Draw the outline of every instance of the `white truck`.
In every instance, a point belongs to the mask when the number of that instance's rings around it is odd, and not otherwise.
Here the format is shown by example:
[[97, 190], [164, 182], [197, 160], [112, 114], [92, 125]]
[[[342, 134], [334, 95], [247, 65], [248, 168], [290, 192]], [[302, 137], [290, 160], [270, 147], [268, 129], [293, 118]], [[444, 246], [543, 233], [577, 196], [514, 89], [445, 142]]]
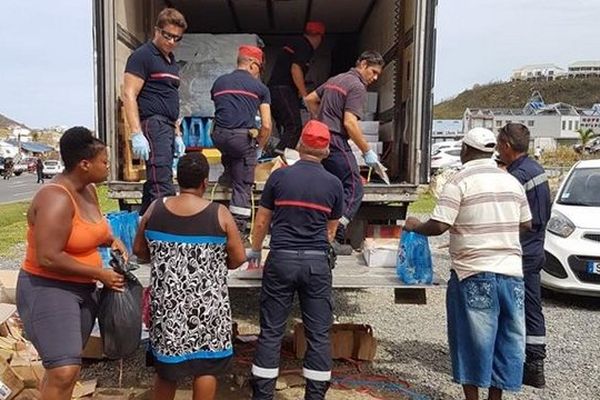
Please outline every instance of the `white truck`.
[[[327, 26], [326, 39], [316, 53], [307, 80], [308, 89], [314, 88], [330, 76], [349, 69], [360, 52], [367, 49], [379, 51], [384, 57], [386, 64], [378, 81], [368, 89], [379, 94], [375, 119], [380, 121], [379, 139], [384, 143], [382, 160], [388, 169], [392, 184], [366, 184], [363, 202], [350, 230], [352, 245], [359, 246], [365, 235], [367, 224], [393, 224], [405, 218], [408, 205], [416, 199], [417, 186], [427, 181], [429, 174], [429, 148], [432, 117], [432, 91], [435, 60], [435, 15], [437, 0], [131, 0], [105, 0], [94, 2], [96, 86], [96, 132], [110, 145], [112, 163], [108, 194], [119, 201], [122, 208], [129, 208], [141, 199], [141, 183], [124, 180], [125, 147], [123, 138], [128, 136], [120, 112], [120, 92], [126, 60], [133, 50], [152, 37], [154, 19], [163, 7], [175, 7], [184, 14], [189, 26], [186, 33], [207, 33], [216, 34], [255, 33], [265, 42], [267, 54], [270, 46], [278, 46], [287, 36], [301, 34], [306, 20], [322, 20]], [[341, 261], [334, 274], [334, 286], [348, 288], [383, 287], [395, 288], [399, 296], [406, 294], [414, 301], [424, 301], [424, 291], [404, 290], [393, 269], [368, 269], [352, 258]], [[229, 192], [218, 187], [213, 194], [215, 200], [228, 201]], [[230, 286], [246, 286], [261, 285], [256, 282], [230, 280]], [[260, 196], [261, 185], [256, 185], [255, 198]]]

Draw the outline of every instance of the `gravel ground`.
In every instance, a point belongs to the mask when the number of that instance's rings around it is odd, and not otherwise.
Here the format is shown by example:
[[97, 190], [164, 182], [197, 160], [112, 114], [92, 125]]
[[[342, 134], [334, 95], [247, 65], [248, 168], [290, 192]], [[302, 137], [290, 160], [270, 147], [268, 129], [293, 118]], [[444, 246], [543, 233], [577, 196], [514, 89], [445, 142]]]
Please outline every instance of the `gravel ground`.
[[[370, 323], [379, 342], [377, 358], [370, 368], [372, 372], [397, 377], [410, 383], [410, 390], [425, 397], [398, 397], [400, 398], [457, 400], [463, 396], [460, 387], [451, 381], [446, 331], [445, 308], [445, 289], [427, 290], [427, 305], [396, 305], [392, 290], [335, 291], [335, 314], [339, 322]], [[546, 370], [548, 387], [542, 391], [526, 388], [516, 395], [508, 394], [505, 398], [531, 400], [585, 400], [600, 399], [600, 299], [545, 294], [544, 305], [548, 329], [548, 355]], [[258, 304], [258, 291], [232, 290], [231, 296], [235, 319], [256, 320]], [[125, 362], [123, 381], [124, 386], [149, 386], [151, 382], [151, 371], [144, 367], [143, 350]], [[118, 361], [89, 363], [84, 367], [84, 376], [98, 378], [100, 386], [116, 386], [118, 377]], [[436, 272], [443, 280], [449, 276], [449, 257], [445, 245], [449, 239], [445, 235], [438, 238], [431, 238], [431, 244]], [[24, 249], [20, 248], [14, 259], [0, 259], [0, 269], [14, 269], [17, 265]], [[227, 391], [233, 386], [230, 381], [224, 385]], [[239, 394], [221, 398], [241, 398]], [[345, 398], [332, 395], [327, 398]], [[298, 316], [297, 305], [293, 313]], [[289, 398], [280, 394], [279, 399]]]

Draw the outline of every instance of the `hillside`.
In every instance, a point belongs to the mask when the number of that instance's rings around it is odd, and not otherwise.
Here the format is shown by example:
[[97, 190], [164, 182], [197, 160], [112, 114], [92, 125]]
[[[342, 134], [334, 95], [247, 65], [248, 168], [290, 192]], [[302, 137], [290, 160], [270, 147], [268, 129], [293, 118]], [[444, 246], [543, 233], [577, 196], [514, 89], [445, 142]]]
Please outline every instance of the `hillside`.
[[474, 108], [521, 108], [526, 104], [533, 91], [539, 91], [547, 104], [558, 102], [562, 102], [581, 107], [589, 107], [596, 103], [600, 103], [600, 78], [591, 78], [587, 79], [574, 79], [545, 82], [526, 82], [522, 81], [494, 83], [481, 86], [477, 85], [472, 88], [461, 93], [454, 98], [434, 105], [434, 119], [461, 119], [464, 111], [467, 107]]
[[24, 124], [20, 123], [9, 118], [1, 114], [0, 115], [0, 129], [7, 129], [9, 126], [14, 125], [18, 125], [23, 127], [27, 127]]

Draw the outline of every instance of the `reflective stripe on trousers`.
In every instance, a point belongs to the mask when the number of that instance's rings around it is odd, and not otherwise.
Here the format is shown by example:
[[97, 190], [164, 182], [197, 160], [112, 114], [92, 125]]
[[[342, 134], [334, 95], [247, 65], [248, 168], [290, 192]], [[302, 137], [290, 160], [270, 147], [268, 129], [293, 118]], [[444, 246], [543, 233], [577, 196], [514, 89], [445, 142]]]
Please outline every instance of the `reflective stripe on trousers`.
[[260, 300], [260, 322], [261, 328], [252, 369], [253, 400], [272, 400], [280, 360], [281, 344], [293, 302], [294, 294], [298, 292], [307, 342], [307, 350], [304, 357], [303, 374], [307, 380], [305, 399], [314, 400], [323, 400], [328, 387], [332, 369], [331, 347], [329, 334], [332, 322], [331, 275], [326, 253], [315, 251], [280, 251], [272, 248], [265, 263]]

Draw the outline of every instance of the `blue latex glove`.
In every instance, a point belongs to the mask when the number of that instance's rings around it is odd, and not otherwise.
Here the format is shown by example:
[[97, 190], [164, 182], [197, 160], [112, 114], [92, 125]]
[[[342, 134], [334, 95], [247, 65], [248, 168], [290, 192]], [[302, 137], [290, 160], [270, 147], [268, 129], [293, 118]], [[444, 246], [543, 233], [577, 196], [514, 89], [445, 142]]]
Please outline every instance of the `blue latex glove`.
[[131, 138], [132, 148], [133, 155], [138, 158], [145, 160], [148, 160], [149, 158], [150, 149], [148, 140], [145, 137], [142, 132], [134, 132]]
[[370, 149], [370, 150], [363, 154], [364, 159], [366, 164], [370, 167], [374, 167], [378, 164], [379, 160], [377, 154], [373, 151], [375, 150]]
[[175, 139], [175, 150], [174, 154], [176, 157], [180, 157], [184, 155], [185, 153], [186, 147], [181, 136], [176, 134]]
[[250, 265], [254, 267], [260, 267], [262, 254], [260, 250], [246, 249], [246, 254], [247, 260]]

